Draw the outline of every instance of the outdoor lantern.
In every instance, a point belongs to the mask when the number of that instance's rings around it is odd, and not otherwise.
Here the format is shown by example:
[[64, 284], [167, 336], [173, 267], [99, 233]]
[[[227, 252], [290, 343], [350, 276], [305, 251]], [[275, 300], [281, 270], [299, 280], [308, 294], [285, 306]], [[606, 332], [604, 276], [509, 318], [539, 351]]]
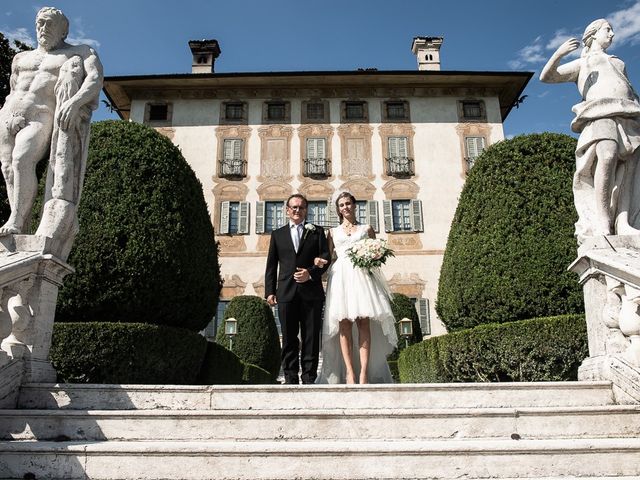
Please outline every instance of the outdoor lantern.
[[400, 330], [400, 334], [405, 340], [406, 347], [408, 345], [408, 340], [412, 337], [413, 333], [413, 329], [412, 320], [406, 317], [399, 321]]
[[230, 346], [230, 350], [232, 350], [233, 343], [233, 339], [237, 333], [237, 321], [236, 319], [231, 317], [225, 320], [225, 333], [229, 338]]

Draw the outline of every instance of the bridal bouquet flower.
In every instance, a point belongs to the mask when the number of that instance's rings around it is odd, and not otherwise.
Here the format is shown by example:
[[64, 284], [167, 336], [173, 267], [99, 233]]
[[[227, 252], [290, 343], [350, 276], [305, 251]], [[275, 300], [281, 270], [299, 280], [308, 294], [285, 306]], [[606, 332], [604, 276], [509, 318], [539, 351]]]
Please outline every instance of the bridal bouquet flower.
[[365, 269], [370, 273], [373, 268], [377, 268], [384, 264], [389, 257], [395, 256], [393, 250], [388, 248], [386, 240], [380, 239], [363, 239], [354, 243], [346, 252], [351, 261], [354, 266]]

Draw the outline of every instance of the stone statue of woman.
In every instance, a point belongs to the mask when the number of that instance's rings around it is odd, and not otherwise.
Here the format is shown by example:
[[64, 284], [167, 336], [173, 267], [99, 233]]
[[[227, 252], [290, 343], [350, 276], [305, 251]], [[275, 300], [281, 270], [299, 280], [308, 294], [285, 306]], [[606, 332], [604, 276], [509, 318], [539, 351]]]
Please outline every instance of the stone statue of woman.
[[556, 50], [543, 69], [540, 76], [541, 81], [548, 83], [575, 82], [583, 100], [572, 108], [576, 116], [571, 125], [573, 131], [580, 134], [576, 150], [576, 170], [573, 181], [574, 200], [578, 216], [575, 233], [579, 244], [588, 236], [617, 234], [621, 235], [640, 234], [640, 170], [637, 166], [640, 142], [640, 102], [627, 76], [624, 61], [605, 52], [612, 43], [615, 32], [606, 19], [599, 19], [588, 25], [581, 40], [584, 45], [580, 58], [560, 65], [560, 60], [580, 47], [580, 41], [574, 38], [567, 40]]

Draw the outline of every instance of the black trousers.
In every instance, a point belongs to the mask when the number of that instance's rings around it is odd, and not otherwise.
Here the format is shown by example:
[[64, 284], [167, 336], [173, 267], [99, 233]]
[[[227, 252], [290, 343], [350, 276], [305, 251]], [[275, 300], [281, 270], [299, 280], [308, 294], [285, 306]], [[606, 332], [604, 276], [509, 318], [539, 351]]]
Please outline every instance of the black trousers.
[[[297, 296], [290, 302], [278, 303], [278, 310], [282, 333], [282, 365], [286, 383], [299, 383], [299, 375], [300, 365], [302, 369], [301, 379], [303, 383], [308, 384], [316, 382], [319, 357], [323, 299], [304, 300]], [[300, 332], [301, 343], [298, 337]]]

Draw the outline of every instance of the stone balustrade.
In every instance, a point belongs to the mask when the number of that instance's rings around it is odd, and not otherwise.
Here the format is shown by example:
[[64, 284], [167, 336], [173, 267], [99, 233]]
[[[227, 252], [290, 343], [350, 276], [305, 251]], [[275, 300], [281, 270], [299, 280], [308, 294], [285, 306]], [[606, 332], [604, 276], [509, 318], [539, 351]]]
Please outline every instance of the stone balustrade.
[[640, 236], [601, 236], [588, 238], [579, 248], [577, 260], [568, 268], [580, 276], [580, 282], [584, 288], [585, 308], [589, 346], [589, 357], [582, 364], [579, 371], [579, 380], [608, 380], [614, 382], [614, 389], [620, 403], [640, 403], [640, 317], [638, 310], [640, 303]]
[[49, 360], [49, 356], [58, 291], [64, 277], [74, 269], [51, 253], [58, 246], [49, 238], [32, 235], [12, 235], [0, 238], [0, 407], [10, 408], [15, 404], [18, 388], [21, 383], [56, 382], [56, 373]]

